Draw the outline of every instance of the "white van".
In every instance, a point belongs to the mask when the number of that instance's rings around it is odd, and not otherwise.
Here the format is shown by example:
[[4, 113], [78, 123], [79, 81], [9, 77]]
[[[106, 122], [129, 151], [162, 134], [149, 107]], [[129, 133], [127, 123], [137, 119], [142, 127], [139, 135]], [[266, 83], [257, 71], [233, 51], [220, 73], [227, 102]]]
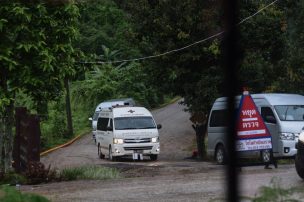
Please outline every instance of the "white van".
[[109, 108], [113, 106], [122, 105], [131, 106], [135, 106], [135, 101], [131, 98], [122, 98], [120, 99], [115, 99], [107, 100], [98, 104], [92, 117], [89, 118], [90, 121], [92, 121], [92, 136], [95, 141], [96, 142], [95, 138], [97, 126], [97, 121], [99, 113], [103, 108]]
[[[297, 142], [299, 134], [304, 126], [304, 96], [293, 94], [251, 94], [252, 97], [272, 137], [273, 157], [276, 158], [294, 158], [297, 151], [294, 144]], [[209, 116], [208, 125], [208, 143], [207, 152], [208, 156], [213, 157], [219, 165], [225, 163], [227, 157], [226, 155], [227, 147], [225, 142], [226, 134], [226, 120], [224, 115], [225, 110], [227, 110], [227, 98], [224, 97], [216, 99], [214, 103]], [[270, 152], [265, 150], [261, 152], [257, 151], [240, 152], [240, 157], [261, 157], [261, 160], [265, 162], [269, 161], [270, 157]], [[239, 108], [240, 96], [236, 97], [236, 108]]]
[[149, 156], [151, 160], [156, 160], [160, 151], [159, 135], [158, 131], [161, 127], [161, 125], [156, 125], [151, 113], [145, 107], [136, 107], [116, 106], [118, 107], [106, 108], [100, 110], [97, 124], [96, 139], [98, 150], [98, 154], [101, 159], [107, 156], [110, 160], [114, 160], [118, 157], [127, 156], [131, 156], [135, 159], [143, 159], [143, 156]]

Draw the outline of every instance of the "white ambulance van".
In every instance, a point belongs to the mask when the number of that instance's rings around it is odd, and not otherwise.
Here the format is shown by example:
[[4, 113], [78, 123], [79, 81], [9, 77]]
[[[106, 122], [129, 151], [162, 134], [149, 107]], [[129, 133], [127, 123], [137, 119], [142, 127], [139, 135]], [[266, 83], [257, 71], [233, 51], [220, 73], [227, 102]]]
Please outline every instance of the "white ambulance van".
[[133, 157], [133, 159], [143, 159], [144, 156], [149, 156], [151, 160], [156, 161], [160, 150], [159, 135], [158, 131], [161, 127], [161, 125], [156, 125], [155, 121], [151, 113], [146, 108], [142, 107], [115, 106], [108, 108], [103, 108], [99, 113], [97, 122], [96, 139], [98, 150], [98, 154], [100, 158], [108, 157], [112, 161], [116, 160], [118, 157], [129, 156]]
[[[252, 97], [272, 137], [272, 144], [273, 156], [276, 158], [294, 158], [297, 151], [294, 144], [298, 141], [299, 134], [304, 126], [304, 96], [295, 94], [251, 94]], [[224, 164], [227, 158], [227, 146], [225, 142], [227, 136], [226, 132], [227, 128], [225, 113], [227, 109], [227, 98], [224, 97], [216, 99], [210, 112], [208, 123], [208, 138], [207, 155], [215, 159], [218, 164]], [[271, 159], [269, 151], [265, 150], [261, 152], [257, 151], [240, 152], [240, 157], [260, 157], [262, 161], [266, 162]], [[240, 96], [237, 96], [235, 105], [236, 111], [239, 106]]]
[[118, 105], [135, 106], [135, 101], [131, 98], [122, 98], [120, 99], [115, 99], [107, 100], [98, 104], [92, 117], [89, 118], [90, 121], [92, 121], [92, 138], [96, 141], [95, 137], [97, 128], [97, 121], [99, 114], [99, 113], [103, 108], [107, 108]]

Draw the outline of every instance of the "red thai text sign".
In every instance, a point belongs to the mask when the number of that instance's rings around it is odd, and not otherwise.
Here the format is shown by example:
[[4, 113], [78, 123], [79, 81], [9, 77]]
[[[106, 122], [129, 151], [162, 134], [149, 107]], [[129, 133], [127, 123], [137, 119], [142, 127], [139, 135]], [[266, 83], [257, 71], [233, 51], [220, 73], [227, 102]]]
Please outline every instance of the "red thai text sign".
[[271, 135], [268, 130], [251, 96], [249, 95], [243, 95], [241, 99], [239, 110], [238, 124], [237, 129], [237, 136], [236, 151], [245, 151], [260, 150], [271, 149], [272, 147]]

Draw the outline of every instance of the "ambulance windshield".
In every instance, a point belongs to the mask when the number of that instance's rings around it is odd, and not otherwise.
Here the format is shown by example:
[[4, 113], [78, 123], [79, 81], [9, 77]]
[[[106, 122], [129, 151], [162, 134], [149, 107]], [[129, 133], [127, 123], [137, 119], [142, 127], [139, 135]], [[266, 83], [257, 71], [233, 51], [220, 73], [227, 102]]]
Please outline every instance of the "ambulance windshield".
[[121, 130], [140, 129], [152, 129], [156, 128], [156, 126], [152, 118], [153, 117], [119, 117], [114, 119], [115, 130]]

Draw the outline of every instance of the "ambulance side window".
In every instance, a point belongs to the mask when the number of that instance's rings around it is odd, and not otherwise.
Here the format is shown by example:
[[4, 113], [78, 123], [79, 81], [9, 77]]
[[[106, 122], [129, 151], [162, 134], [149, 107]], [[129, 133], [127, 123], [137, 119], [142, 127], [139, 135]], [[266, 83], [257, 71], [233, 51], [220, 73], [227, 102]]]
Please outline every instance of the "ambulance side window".
[[107, 126], [108, 124], [109, 118], [98, 118], [97, 126], [97, 130], [106, 131], [107, 130]]
[[276, 124], [276, 119], [272, 110], [270, 107], [261, 107], [261, 115], [263, 119], [266, 123], [271, 123]]
[[113, 131], [113, 119], [110, 119], [110, 121], [109, 125], [111, 129], [110, 131]]

